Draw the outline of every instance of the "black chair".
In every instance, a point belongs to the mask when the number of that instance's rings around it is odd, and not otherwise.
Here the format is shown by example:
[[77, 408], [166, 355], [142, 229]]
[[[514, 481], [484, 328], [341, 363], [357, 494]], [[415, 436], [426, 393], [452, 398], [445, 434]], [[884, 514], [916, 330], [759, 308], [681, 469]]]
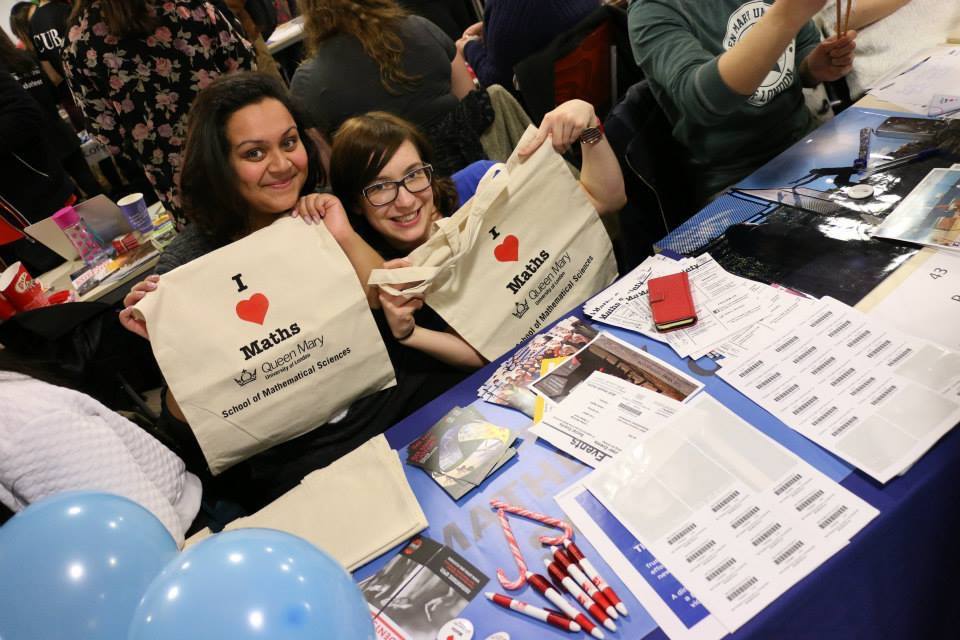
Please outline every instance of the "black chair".
[[162, 379], [148, 342], [123, 329], [112, 306], [101, 302], [75, 302], [36, 309], [18, 314], [0, 324], [0, 344], [25, 359], [56, 364], [57, 374], [71, 383], [71, 387], [90, 395], [111, 409], [137, 411], [152, 419], [157, 418], [140, 397], [139, 392], [160, 386]]
[[621, 101], [613, 108], [604, 123], [607, 137], [619, 160], [624, 177], [628, 203], [620, 215], [620, 236], [617, 243], [620, 270], [633, 268], [652, 252], [652, 244], [678, 226], [702, 206], [693, 193], [694, 176], [686, 149], [672, 137], [672, 126], [654, 97], [648, 81], [644, 80], [632, 86]]
[[540, 122], [543, 116], [562, 102], [578, 97], [593, 104], [598, 115], [603, 118], [617, 99], [616, 77], [614, 59], [620, 64], [632, 64], [632, 56], [614, 55], [616, 23], [620, 19], [625, 24], [622, 10], [602, 5], [568, 31], [561, 34], [542, 50], [529, 56], [514, 66], [515, 84], [525, 107], [533, 122]]

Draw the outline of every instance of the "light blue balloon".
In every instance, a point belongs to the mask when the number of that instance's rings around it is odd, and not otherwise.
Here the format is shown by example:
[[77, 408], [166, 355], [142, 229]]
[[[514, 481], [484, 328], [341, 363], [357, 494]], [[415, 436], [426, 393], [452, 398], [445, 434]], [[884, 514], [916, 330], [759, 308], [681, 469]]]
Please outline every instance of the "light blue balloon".
[[170, 563], [148, 588], [131, 624], [128, 640], [322, 640], [371, 640], [375, 638], [370, 614], [365, 601], [350, 575], [331, 557], [303, 539], [283, 532], [266, 529], [240, 529], [213, 536], [188, 549]]
[[178, 552], [176, 544], [161, 522], [147, 510], [126, 498], [104, 493], [70, 492], [62, 493], [30, 505], [0, 528], [0, 640], [114, 640], [124, 637], [143, 592], [162, 569]]

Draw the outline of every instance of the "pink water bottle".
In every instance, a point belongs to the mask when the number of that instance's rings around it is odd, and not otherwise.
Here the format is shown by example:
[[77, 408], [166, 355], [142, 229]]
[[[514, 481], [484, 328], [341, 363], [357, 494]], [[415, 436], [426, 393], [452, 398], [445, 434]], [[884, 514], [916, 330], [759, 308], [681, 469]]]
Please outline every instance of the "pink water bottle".
[[81, 258], [88, 266], [92, 266], [109, 257], [109, 253], [101, 246], [96, 235], [83, 220], [72, 206], [66, 206], [51, 217], [57, 225], [65, 234], [77, 250]]

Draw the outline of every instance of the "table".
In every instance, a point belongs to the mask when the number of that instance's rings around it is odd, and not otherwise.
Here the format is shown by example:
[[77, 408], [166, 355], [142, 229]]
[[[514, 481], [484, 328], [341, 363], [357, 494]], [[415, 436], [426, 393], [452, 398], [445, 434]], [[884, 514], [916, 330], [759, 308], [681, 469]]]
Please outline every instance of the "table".
[[[715, 377], [715, 365], [709, 360], [681, 360], [666, 346], [639, 335], [598, 325], [623, 339], [646, 350], [704, 382], [706, 392], [862, 498], [882, 512], [851, 543], [734, 634], [732, 638], [758, 640], [881, 638], [954, 638], [960, 633], [951, 629], [953, 604], [960, 595], [960, 553], [956, 549], [960, 532], [960, 431], [952, 431], [902, 476], [882, 486], [806, 440]], [[451, 546], [492, 578], [484, 590], [501, 591], [494, 575], [498, 566], [514, 578], [515, 569], [489, 500], [498, 496], [553, 515], [562, 515], [551, 496], [586, 474], [590, 469], [525, 435], [516, 458], [460, 501], [454, 503], [423, 471], [406, 465], [406, 475], [431, 524], [424, 534]], [[523, 431], [530, 421], [517, 412], [478, 401], [474, 391], [496, 368], [499, 361], [487, 366], [386, 432], [391, 445], [400, 451], [453, 407], [473, 404], [492, 422]], [[513, 638], [568, 638], [572, 636], [495, 607], [481, 598], [471, 602], [460, 615], [473, 621], [476, 638], [482, 639], [496, 631], [507, 630]], [[847, 142], [821, 145], [801, 140], [798, 147], [818, 150], [803, 156], [794, 149], [783, 154], [744, 182], [754, 184], [813, 166], [830, 165], [829, 156], [836, 154], [851, 160]], [[577, 540], [632, 610], [619, 631], [608, 638], [666, 638], [582, 536]], [[534, 534], [543, 529], [515, 519], [513, 525], [529, 566], [538, 566], [540, 554]], [[396, 549], [355, 572], [360, 580], [376, 572], [396, 553]], [[840, 142], [844, 118], [822, 132], [825, 141]], [[514, 596], [541, 605], [540, 597], [527, 589]], [[847, 117], [886, 117], [886, 113], [862, 110]]]
[[[112, 279], [95, 287], [76, 299], [80, 302], [102, 301], [111, 305], [123, 299], [129, 289], [128, 285], [140, 276], [144, 277], [152, 271], [159, 259], [159, 254], [126, 273], [122, 278]], [[69, 275], [78, 271], [84, 267], [82, 260], [78, 260], [68, 261], [37, 277], [46, 291], [64, 290], [73, 288]], [[148, 207], [151, 217], [157, 217], [163, 211], [161, 203], [156, 203]]]

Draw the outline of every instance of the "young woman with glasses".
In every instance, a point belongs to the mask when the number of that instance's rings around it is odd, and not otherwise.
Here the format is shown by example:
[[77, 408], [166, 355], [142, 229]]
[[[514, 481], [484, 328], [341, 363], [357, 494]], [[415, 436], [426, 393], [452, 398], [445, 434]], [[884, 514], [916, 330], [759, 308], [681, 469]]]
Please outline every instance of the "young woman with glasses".
[[[332, 145], [330, 179], [333, 190], [353, 217], [355, 230], [388, 261], [386, 268], [404, 266], [408, 263], [401, 259], [426, 241], [435, 229], [433, 222], [452, 213], [471, 196], [488, 163], [475, 163], [451, 179], [433, 174], [430, 145], [414, 125], [388, 113], [374, 112], [345, 121], [337, 132]], [[601, 216], [618, 211], [626, 202], [622, 175], [616, 157], [605, 138], [592, 105], [580, 100], [570, 100], [546, 115], [534, 140], [520, 151], [521, 158], [529, 156], [548, 139], [558, 152], [563, 152], [580, 140], [583, 158], [580, 185]], [[422, 297], [394, 297], [381, 291], [379, 297], [394, 337], [401, 343], [454, 366], [473, 367], [483, 364], [481, 356], [429, 309], [424, 309]]]
[[[325, 181], [316, 146], [305, 132], [305, 118], [277, 78], [261, 73], [240, 72], [221, 76], [201, 92], [191, 108], [182, 179], [183, 207], [190, 222], [166, 248], [156, 268], [156, 274], [165, 273], [267, 226], [289, 214], [301, 216], [306, 224], [324, 224], [353, 266], [361, 283], [367, 280], [371, 269], [380, 267], [384, 260], [354, 231], [342, 206], [334, 195], [314, 193]], [[307, 433], [262, 452], [227, 471], [221, 489], [248, 508], [255, 510], [294, 486], [310, 471], [322, 467], [384, 430], [458, 381], [457, 376], [434, 376], [404, 361], [404, 354], [390, 350], [398, 385], [354, 401], [343, 414]], [[189, 467], [211, 483], [201, 449], [172, 393], [164, 392], [160, 428], [177, 441]], [[120, 321], [129, 330], [149, 340], [146, 324], [133, 318], [132, 306], [163, 284], [155, 274], [135, 286], [125, 299]], [[336, 386], [306, 392], [337, 394]], [[370, 297], [371, 307], [379, 307], [375, 290]], [[303, 274], [299, 277], [322, 277], [322, 274]], [[321, 300], [303, 304], [324, 304]]]

